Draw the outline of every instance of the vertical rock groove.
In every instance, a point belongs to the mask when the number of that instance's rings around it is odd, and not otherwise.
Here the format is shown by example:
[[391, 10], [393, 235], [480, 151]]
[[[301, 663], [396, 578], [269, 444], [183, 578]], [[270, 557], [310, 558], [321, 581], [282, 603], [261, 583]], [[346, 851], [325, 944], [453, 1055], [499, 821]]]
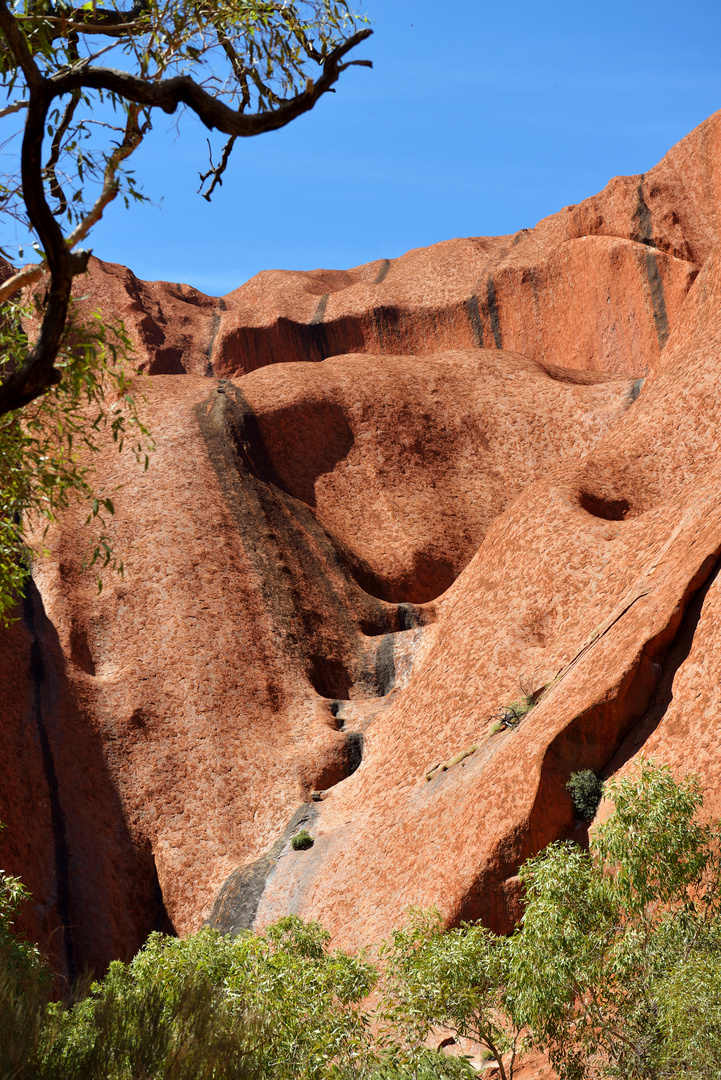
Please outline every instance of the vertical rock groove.
[[32, 693], [32, 718], [36, 726], [50, 802], [50, 814], [54, 847], [54, 856], [57, 897], [57, 907], [63, 934], [63, 946], [68, 978], [72, 983], [77, 973], [70, 924], [69, 853], [67, 841], [65, 817], [60, 800], [58, 778], [45, 720], [43, 702], [46, 672], [42, 645], [37, 632], [36, 613], [42, 603], [35, 583], [29, 579], [23, 598], [23, 618], [32, 639], [30, 651], [30, 678]]

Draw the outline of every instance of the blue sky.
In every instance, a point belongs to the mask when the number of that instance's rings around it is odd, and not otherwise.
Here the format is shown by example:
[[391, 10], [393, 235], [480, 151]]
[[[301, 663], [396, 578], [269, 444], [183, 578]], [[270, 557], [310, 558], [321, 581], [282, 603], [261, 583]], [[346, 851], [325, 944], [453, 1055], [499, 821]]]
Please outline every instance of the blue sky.
[[669, 148], [721, 105], [721, 8], [717, 0], [594, 2], [449, 0], [369, 0], [361, 9], [373, 19], [374, 35], [357, 53], [374, 61], [374, 70], [352, 69], [314, 111], [281, 131], [238, 143], [224, 183], [209, 205], [196, 194], [198, 170], [207, 167], [206, 131], [189, 117], [181, 121], [179, 135], [163, 115], [134, 164], [154, 205], [125, 210], [116, 204], [90, 238], [97, 256], [129, 265], [140, 277], [186, 282], [214, 295], [229, 291], [263, 268], [348, 267], [453, 237], [513, 232], [601, 189], [612, 176], [648, 171]]

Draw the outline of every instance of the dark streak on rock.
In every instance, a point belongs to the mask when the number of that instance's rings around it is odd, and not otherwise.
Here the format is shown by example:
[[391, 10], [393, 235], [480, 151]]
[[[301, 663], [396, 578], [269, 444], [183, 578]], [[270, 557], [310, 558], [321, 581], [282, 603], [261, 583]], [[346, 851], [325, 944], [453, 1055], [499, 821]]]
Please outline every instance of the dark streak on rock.
[[633, 217], [636, 222], [636, 233], [633, 238], [636, 242], [644, 244], [648, 246], [655, 246], [653, 238], [653, 230], [651, 214], [645, 199], [643, 189], [643, 182], [646, 177], [642, 174], [639, 180], [639, 184], [637, 190], [637, 205]]
[[319, 302], [315, 312], [309, 325], [314, 326], [321, 324], [323, 321], [330, 294], [327, 293], [322, 296]]
[[645, 380], [644, 378], [638, 378], [634, 383], [630, 390], [629, 395], [631, 403], [635, 402], [638, 397], [640, 393]]
[[60, 799], [58, 778], [43, 711], [43, 691], [46, 675], [42, 645], [38, 635], [36, 621], [36, 609], [42, 610], [42, 600], [33, 579], [29, 579], [23, 597], [23, 617], [32, 641], [30, 651], [30, 677], [33, 690], [32, 715], [37, 730], [50, 805], [50, 814], [54, 848], [55, 875], [57, 890], [57, 909], [63, 933], [63, 948], [68, 979], [72, 984], [77, 974], [70, 925], [69, 855], [65, 818]]
[[208, 377], [213, 377], [214, 371], [212, 361], [212, 355], [215, 342], [221, 323], [222, 317], [221, 313], [227, 310], [227, 305], [221, 297], [218, 302], [218, 308], [214, 311], [211, 322], [211, 328], [209, 344], [206, 350], [206, 358], [207, 360], [205, 374]]
[[364, 742], [364, 736], [362, 732], [351, 731], [346, 733], [347, 761], [348, 769], [347, 776], [352, 775], [359, 767], [363, 760]]
[[397, 309], [385, 306], [372, 309], [372, 318], [378, 337], [381, 350], [393, 351], [399, 345], [399, 336], [397, 327], [399, 316]]
[[215, 900], [206, 924], [226, 934], [237, 935], [252, 928], [265, 887], [267, 879], [279, 858], [295, 833], [311, 824], [316, 819], [318, 811], [312, 802], [298, 808], [283, 832], [266, 854], [256, 861], [232, 871], [221, 887]]
[[492, 277], [490, 275], [487, 280], [486, 292], [487, 294], [486, 299], [490, 322], [495, 345], [496, 349], [502, 349], [502, 335], [494, 285]]
[[368, 661], [362, 625], [371, 625], [386, 634], [392, 629], [390, 613], [383, 603], [358, 587], [331, 538], [319, 524], [306, 503], [286, 492], [265, 446], [256, 415], [238, 388], [224, 381], [209, 400], [196, 406], [196, 416], [228, 507], [235, 520], [267, 609], [286, 642], [288, 651], [320, 696], [345, 700], [357, 680], [365, 681], [364, 674]]
[[390, 692], [395, 682], [394, 641], [393, 634], [385, 634], [382, 639], [376, 653], [375, 670], [375, 678], [379, 696], [385, 696]]
[[338, 700], [330, 702], [330, 711], [332, 716], [338, 720], [338, 730], [344, 730], [345, 722], [342, 715], [344, 701]]
[[387, 275], [390, 268], [391, 263], [390, 259], [383, 259], [383, 264], [376, 278], [374, 279], [373, 284], [378, 284], [382, 283], [385, 279]]
[[662, 281], [658, 265], [658, 259], [656, 253], [650, 250], [645, 253], [645, 268], [650, 291], [653, 315], [659, 349], [663, 350], [669, 335], [669, 326]]
[[423, 625], [423, 618], [411, 603], [406, 602], [398, 605], [397, 611], [398, 613], [398, 627], [399, 631], [405, 631], [414, 629]]
[[[669, 328], [662, 281], [658, 265], [658, 258], [655, 251], [647, 251], [645, 255], [645, 270], [650, 292], [653, 316], [659, 349], [663, 349], [668, 338]], [[637, 204], [633, 217], [636, 224], [635, 241], [649, 248], [656, 248], [653, 233], [653, 225], [651, 213], [645, 199], [643, 187], [645, 176], [641, 174], [637, 190]]]
[[484, 341], [483, 326], [479, 308], [479, 298], [475, 295], [466, 300], [464, 304], [472, 332], [475, 346], [480, 348], [484, 348]]

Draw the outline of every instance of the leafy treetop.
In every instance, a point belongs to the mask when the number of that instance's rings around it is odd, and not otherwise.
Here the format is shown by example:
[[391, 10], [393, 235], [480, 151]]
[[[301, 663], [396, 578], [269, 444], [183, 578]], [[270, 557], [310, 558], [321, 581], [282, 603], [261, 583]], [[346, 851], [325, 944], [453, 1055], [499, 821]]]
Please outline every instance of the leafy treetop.
[[[355, 64], [370, 66], [368, 61], [347, 59], [348, 53], [371, 33], [345, 0], [136, 0], [131, 5], [115, 0], [103, 6], [95, 0], [76, 6], [59, 0], [0, 0], [0, 75], [8, 98], [0, 117], [23, 117], [19, 174], [6, 176], [3, 186], [4, 207], [35, 234], [42, 261], [13, 276], [0, 287], [0, 300], [48, 274], [42, 325], [34, 346], [0, 385], [0, 415], [27, 405], [62, 378], [54, 364], [65, 332], [73, 276], [86, 270], [89, 253], [77, 248], [121, 188], [128, 197], [142, 198], [133, 176], [124, 164], [150, 130], [154, 109], [170, 115], [182, 107], [192, 112], [209, 128], [229, 136], [220, 159], [200, 179], [208, 199], [221, 179], [235, 140], [279, 129], [310, 109], [333, 87], [344, 70]], [[118, 138], [103, 146], [98, 134], [109, 127]], [[105, 123], [111, 109], [116, 123]]]

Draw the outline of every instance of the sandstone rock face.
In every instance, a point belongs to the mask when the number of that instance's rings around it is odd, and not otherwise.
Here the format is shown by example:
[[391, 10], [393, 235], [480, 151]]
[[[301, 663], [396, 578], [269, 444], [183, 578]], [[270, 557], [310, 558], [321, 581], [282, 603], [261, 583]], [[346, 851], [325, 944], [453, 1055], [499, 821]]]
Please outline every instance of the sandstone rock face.
[[[117, 488], [111, 538], [127, 572], [100, 593], [79, 571], [89, 542], [79, 509], [54, 530], [16, 622], [2, 633], [0, 805], [2, 864], [25, 879], [36, 899], [26, 925], [67, 973], [133, 953], [154, 926], [189, 933], [207, 919], [226, 930], [261, 926], [289, 911], [322, 920], [342, 946], [373, 944], [402, 920], [409, 904], [438, 905], [449, 924], [474, 917], [506, 930], [518, 915], [517, 868], [528, 855], [576, 828], [565, 782], [575, 769], [621, 770], [641, 751], [702, 776], [721, 815], [721, 785], [717, 569], [721, 546], [719, 358], [721, 350], [721, 114], [715, 114], [643, 177], [616, 178], [602, 193], [509, 238], [455, 240], [348, 271], [266, 272], [220, 300], [183, 286], [140, 282], [127, 269], [93, 261], [82, 304], [124, 319], [146, 374], [147, 414], [158, 448], [147, 474], [109, 449], [97, 465], [106, 488]], [[488, 736], [488, 718], [501, 706], [528, 694], [537, 702], [516, 727]], [[316, 838], [312, 848], [294, 853], [290, 837], [303, 826]]]

